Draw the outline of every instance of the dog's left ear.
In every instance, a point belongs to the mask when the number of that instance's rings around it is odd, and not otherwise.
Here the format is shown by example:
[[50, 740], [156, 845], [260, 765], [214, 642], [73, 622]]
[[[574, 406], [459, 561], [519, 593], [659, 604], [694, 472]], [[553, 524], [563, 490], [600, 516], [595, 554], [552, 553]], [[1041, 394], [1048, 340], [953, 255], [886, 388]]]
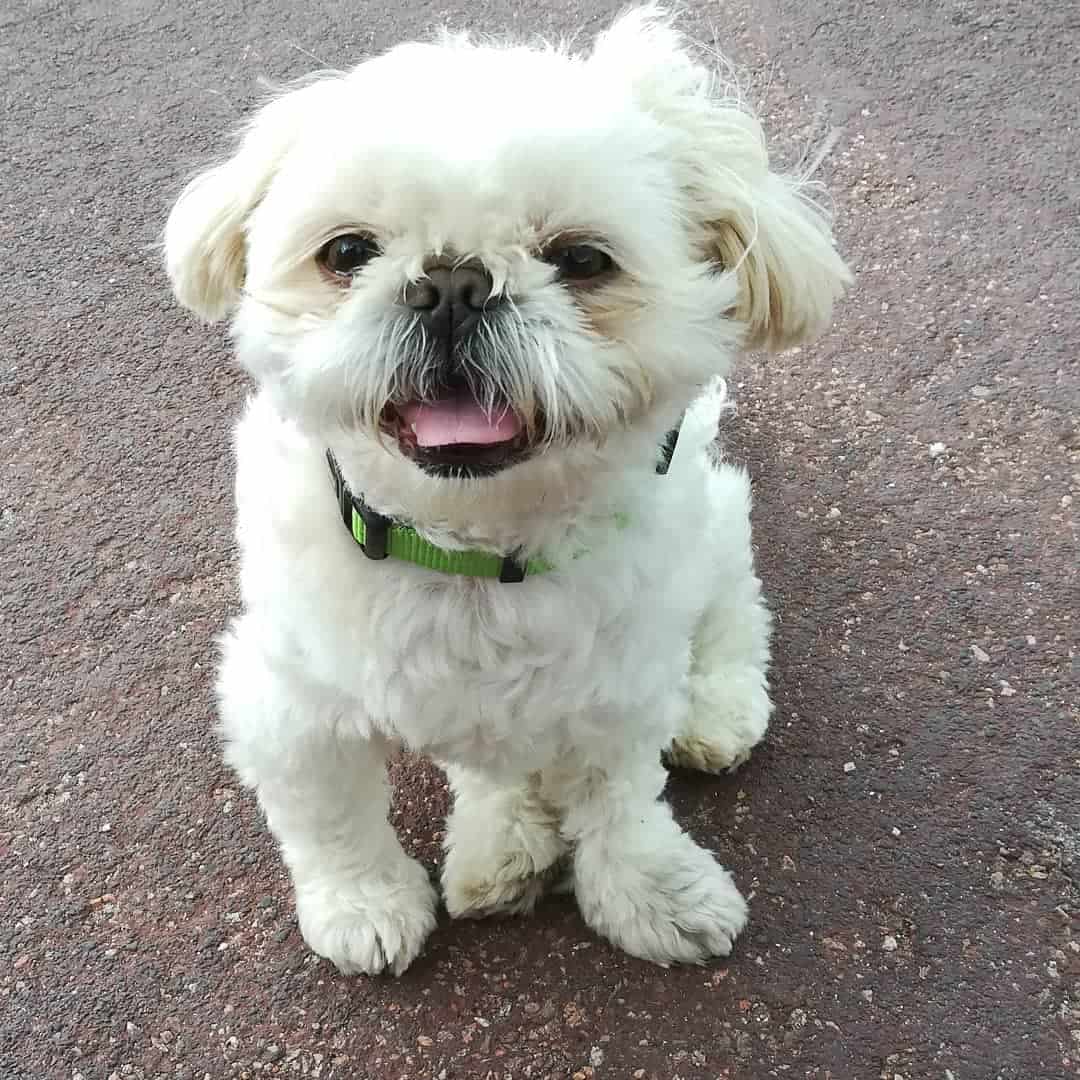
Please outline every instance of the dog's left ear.
[[734, 271], [738, 284], [738, 300], [730, 316], [745, 325], [745, 347], [777, 351], [815, 339], [831, 325], [833, 306], [853, 280], [851, 274], [835, 247], [827, 214], [805, 197], [799, 182], [770, 171], [765, 163], [752, 184], [720, 184], [703, 203], [710, 211], [703, 233], [706, 252], [720, 271]]
[[591, 63], [608, 66], [612, 78], [630, 78], [635, 99], [659, 121], [670, 136], [669, 155], [680, 174], [700, 252], [721, 270], [736, 274], [738, 298], [729, 316], [744, 325], [746, 347], [779, 350], [811, 339], [829, 327], [833, 305], [853, 279], [836, 249], [828, 216], [806, 196], [805, 182], [771, 171], [763, 132], [756, 118], [739, 100], [724, 96], [714, 73], [696, 60], [664, 9], [649, 5], [629, 12], [597, 39]]

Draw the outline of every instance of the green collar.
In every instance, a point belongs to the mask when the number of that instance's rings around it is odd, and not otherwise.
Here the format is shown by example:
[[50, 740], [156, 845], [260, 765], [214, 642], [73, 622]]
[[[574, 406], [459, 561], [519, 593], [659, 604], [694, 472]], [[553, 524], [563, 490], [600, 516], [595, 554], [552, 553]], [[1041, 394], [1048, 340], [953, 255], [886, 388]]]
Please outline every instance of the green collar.
[[[512, 555], [504, 556], [484, 551], [446, 550], [423, 538], [413, 527], [396, 522], [374, 510], [350, 490], [332, 451], [327, 450], [326, 455], [341, 516], [345, 526], [366, 557], [376, 561], [391, 557], [425, 568], [451, 574], [497, 580], [504, 583], [513, 583], [554, 570], [555, 566], [540, 557], [521, 561]], [[656, 472], [660, 474], [667, 473], [678, 435], [677, 427], [666, 438]], [[626, 516], [618, 514], [615, 522], [620, 528], [626, 525]]]
[[443, 549], [425, 539], [413, 528], [396, 522], [374, 510], [350, 490], [332, 452], [328, 450], [326, 456], [343, 522], [357, 544], [369, 559], [380, 560], [391, 557], [429, 569], [456, 575], [494, 579], [504, 582], [521, 582], [525, 577], [550, 572], [555, 567], [541, 559], [530, 559], [523, 563], [511, 556], [504, 557], [490, 552]]

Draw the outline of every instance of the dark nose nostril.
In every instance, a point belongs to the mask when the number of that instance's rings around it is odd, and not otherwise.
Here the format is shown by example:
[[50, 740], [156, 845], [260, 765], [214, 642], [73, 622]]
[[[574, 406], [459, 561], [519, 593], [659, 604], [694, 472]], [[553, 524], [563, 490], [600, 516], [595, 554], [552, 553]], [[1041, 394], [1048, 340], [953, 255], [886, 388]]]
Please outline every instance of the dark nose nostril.
[[421, 281], [407, 283], [404, 294], [404, 301], [407, 306], [418, 311], [429, 310], [437, 306], [439, 301], [439, 292], [426, 279]]
[[415, 312], [428, 339], [446, 354], [448, 360], [454, 356], [458, 345], [465, 341], [481, 323], [485, 312], [498, 306], [503, 299], [502, 295], [492, 295], [493, 280], [490, 274], [480, 266], [466, 264], [453, 267], [438, 265], [431, 267], [421, 279], [406, 286], [403, 297], [404, 304]]
[[435, 267], [417, 281], [408, 283], [405, 288], [404, 299], [407, 306], [418, 311], [431, 311], [441, 306], [450, 285], [450, 269], [443, 267]]
[[460, 306], [472, 312], [478, 312], [495, 299], [491, 296], [493, 285], [492, 277], [486, 272], [477, 268], [465, 266], [454, 269], [446, 267], [434, 267], [428, 271], [425, 277], [407, 284], [404, 293], [404, 301], [407, 306], [418, 311], [436, 311], [447, 305], [456, 308]]
[[481, 311], [491, 296], [493, 284], [491, 276], [484, 271], [471, 267], [460, 267], [454, 272], [451, 287], [454, 302], [462, 304], [474, 311]]

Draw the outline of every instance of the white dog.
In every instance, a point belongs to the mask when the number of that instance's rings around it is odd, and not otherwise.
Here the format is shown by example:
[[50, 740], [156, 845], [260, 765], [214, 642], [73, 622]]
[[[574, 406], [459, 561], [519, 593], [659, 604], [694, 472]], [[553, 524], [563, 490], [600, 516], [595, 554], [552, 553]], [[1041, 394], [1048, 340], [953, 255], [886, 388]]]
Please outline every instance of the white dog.
[[[748, 479], [710, 452], [724, 396], [718, 377], [740, 346], [784, 347], [823, 330], [849, 277], [823, 215], [800, 194], [800, 182], [771, 172], [760, 126], [743, 105], [726, 98], [659, 9], [647, 8], [622, 17], [585, 55], [444, 37], [434, 44], [405, 44], [346, 73], [325, 73], [277, 97], [255, 114], [232, 157], [190, 183], [173, 209], [166, 231], [167, 268], [179, 301], [208, 320], [231, 315], [239, 358], [260, 386], [239, 425], [237, 493], [244, 611], [227, 632], [218, 690], [229, 761], [255, 790], [294, 880], [300, 926], [310, 947], [346, 972], [404, 971], [435, 925], [436, 894], [423, 868], [405, 855], [387, 819], [386, 756], [399, 743], [429, 754], [447, 768], [454, 796], [441, 883], [453, 917], [525, 911], [565, 875], [590, 926], [630, 953], [664, 965], [728, 954], [748, 911], [729, 874], [679, 828], [663, 800], [662, 750], [680, 764], [714, 771], [738, 766], [766, 731], [769, 618], [752, 565]], [[657, 475], [666, 435], [686, 412], [669, 472]]]

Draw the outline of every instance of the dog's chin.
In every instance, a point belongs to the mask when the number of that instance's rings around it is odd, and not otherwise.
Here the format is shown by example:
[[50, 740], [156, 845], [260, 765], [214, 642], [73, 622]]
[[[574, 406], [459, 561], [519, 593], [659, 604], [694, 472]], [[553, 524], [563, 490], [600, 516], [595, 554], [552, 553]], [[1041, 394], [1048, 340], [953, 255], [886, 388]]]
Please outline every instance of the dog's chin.
[[452, 391], [428, 400], [417, 399], [385, 405], [381, 415], [382, 434], [394, 438], [402, 455], [430, 476], [448, 479], [468, 479], [490, 477], [530, 458], [534, 448], [527, 425], [506, 406], [483, 410], [470, 395]]
[[528, 455], [525, 451], [506, 448], [500, 452], [484, 446], [466, 446], [424, 449], [408, 456], [422, 471], [431, 476], [447, 479], [473, 479], [493, 476], [524, 460]]

